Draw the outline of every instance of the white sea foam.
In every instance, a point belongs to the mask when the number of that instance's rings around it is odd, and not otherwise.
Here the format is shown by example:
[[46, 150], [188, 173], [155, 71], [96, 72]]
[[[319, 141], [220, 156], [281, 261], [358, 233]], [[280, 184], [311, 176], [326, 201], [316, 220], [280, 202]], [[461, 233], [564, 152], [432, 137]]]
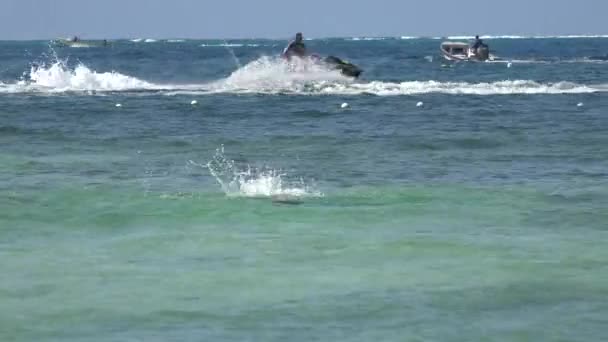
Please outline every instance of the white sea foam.
[[157, 42], [157, 40], [148, 38], [149, 39], [145, 39], [144, 42], [147, 43], [153, 43]]
[[257, 47], [262, 46], [259, 44], [251, 44], [231, 43], [211, 44], [202, 43], [204, 44], [201, 44], [201, 47]]
[[392, 96], [430, 94], [471, 95], [562, 94], [578, 94], [602, 92], [608, 92], [608, 84], [591, 86], [569, 82], [543, 83], [528, 80], [504, 81], [485, 83], [449, 82], [428, 81], [388, 82], [376, 82], [357, 83], [346, 81], [316, 81], [299, 83], [292, 80], [288, 81], [283, 79], [270, 79], [263, 81], [252, 79], [246, 79], [246, 81], [239, 80], [235, 83], [227, 82], [220, 82], [212, 88], [205, 90], [195, 90], [171, 91], [166, 94], [173, 95], [181, 94], [200, 95], [211, 93], [246, 93], [275, 94], [279, 93], [288, 94], [311, 95], [361, 95]]
[[[485, 36], [480, 36], [481, 39], [525, 39], [528, 37], [512, 35], [492, 36], [488, 35], [483, 35]], [[448, 36], [447, 39], [452, 40], [466, 40], [473, 39], [476, 37], [474, 36]]]
[[28, 76], [28, 80], [22, 80], [13, 84], [6, 84], [0, 85], [0, 92], [10, 92], [14, 93], [25, 92], [55, 92], [78, 91], [121, 91], [139, 89], [149, 89], [160, 88], [151, 83], [115, 72], [110, 72], [98, 73], [81, 64], [75, 67], [73, 70], [68, 68], [63, 62], [57, 62], [48, 66], [42, 65], [36, 66], [32, 66]]
[[293, 59], [290, 63], [280, 58], [263, 57], [248, 64], [232, 73], [228, 78], [212, 83], [210, 90], [217, 92], [241, 92], [264, 93], [299, 92], [306, 92], [306, 88], [314, 84], [321, 84], [329, 82], [333, 83], [338, 82], [348, 82], [347, 78], [341, 75], [339, 71], [334, 70], [330, 70], [324, 66], [307, 59]]
[[436, 93], [459, 95], [500, 95], [523, 94], [555, 94], [578, 93], [588, 93], [608, 91], [608, 85], [594, 87], [568, 82], [549, 83], [545, 84], [527, 80], [518, 80], [516, 81], [503, 81], [487, 83], [448, 82], [426, 81], [413, 81], [397, 83], [385, 82], [356, 83], [348, 84], [319, 84], [312, 87], [311, 91], [323, 94], [356, 95], [359, 94], [372, 94], [380, 96], [409, 95]]
[[[568, 82], [541, 83], [530, 80], [513, 80], [484, 83], [423, 81], [386, 82], [375, 81], [369, 82], [357, 82], [345, 77], [335, 70], [331, 70], [311, 60], [301, 60], [295, 59], [289, 63], [279, 58], [262, 57], [237, 70], [225, 79], [214, 82], [199, 89], [190, 89], [186, 91], [196, 94], [201, 93], [255, 93], [268, 94], [287, 93], [311, 95], [320, 94], [345, 95], [371, 94], [380, 96], [421, 94], [432, 93], [476, 95], [542, 94], [589, 93], [608, 91], [608, 85], [587, 85]], [[172, 94], [184, 93], [182, 88]]]
[[295, 181], [287, 181], [288, 177], [286, 173], [279, 170], [267, 169], [256, 169], [249, 166], [239, 169], [233, 160], [228, 159], [225, 155], [223, 146], [217, 150], [211, 161], [209, 161], [205, 166], [190, 160], [190, 164], [194, 166], [207, 168], [212, 175], [218, 182], [226, 195], [234, 197], [258, 197], [279, 198], [282, 200], [290, 200], [299, 199], [307, 197], [320, 197], [324, 195], [305, 183], [302, 179]]
[[89, 48], [94, 47], [96, 46], [91, 44], [85, 43], [72, 43], [72, 44], [68, 46], [71, 48]]
[[389, 39], [385, 37], [352, 37], [354, 38], [350, 38], [347, 40], [358, 41], [379, 41]]
[[137, 91], [143, 93], [149, 92], [176, 95], [182, 94], [201, 95], [220, 93], [287, 94], [310, 95], [351, 95], [368, 94], [382, 96], [412, 95], [434, 93], [462, 95], [556, 94], [608, 92], [608, 84], [583, 84], [568, 82], [541, 83], [530, 80], [514, 80], [480, 83], [456, 82], [442, 82], [430, 80], [394, 82], [373, 81], [369, 82], [354, 81], [341, 75], [338, 71], [332, 70], [311, 60], [295, 60], [288, 62], [280, 58], [262, 57], [235, 71], [227, 78], [208, 83], [194, 84], [156, 84], [117, 72], [97, 72], [82, 64], [71, 69], [62, 62], [47, 65], [33, 66], [24, 79], [10, 83], [0, 83], [0, 93], [46, 93], [81, 92], [85, 95], [103, 92]]
[[131, 43], [132, 42], [138, 43], [143, 41], [143, 39], [139, 38], [135, 39], [131, 39]]
[[[608, 35], [557, 35], [533, 36], [511, 35], [484, 35], [479, 38], [486, 39], [583, 39], [604, 38], [608, 38]], [[435, 37], [435, 39], [465, 40], [475, 39], [475, 36], [470, 35], [463, 35], [461, 36]]]
[[204, 43], [200, 45], [202, 46], [200, 47], [242, 47], [245, 45], [243, 44], [230, 43], [212, 44], [208, 44]]
[[[531, 36], [519, 35], [483, 35], [479, 38], [491, 40], [492, 39], [585, 39], [604, 38], [608, 38], [608, 35], [541, 35], [537, 36], [529, 35]], [[445, 40], [470, 40], [474, 39], [475, 35], [453, 35], [451, 36], [436, 36], [432, 37], [418, 36], [383, 37], [364, 37], [344, 38], [348, 40], [358, 41], [381, 40], [393, 39], [410, 40], [422, 39]]]

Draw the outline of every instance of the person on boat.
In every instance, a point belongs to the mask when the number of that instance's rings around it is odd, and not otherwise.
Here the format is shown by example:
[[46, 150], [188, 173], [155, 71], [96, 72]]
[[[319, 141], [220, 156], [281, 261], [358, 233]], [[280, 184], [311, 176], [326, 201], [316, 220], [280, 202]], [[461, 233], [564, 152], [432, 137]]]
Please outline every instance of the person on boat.
[[481, 47], [485, 45], [481, 39], [480, 40], [479, 35], [476, 35], [475, 38], [475, 40], [472, 46], [472, 48], [477, 54], [477, 50]]
[[307, 52], [306, 47], [303, 41], [303, 37], [302, 33], [297, 33], [294, 40], [290, 42], [288, 46], [283, 50], [282, 56], [288, 59], [290, 59], [295, 56], [301, 58], [306, 56]]

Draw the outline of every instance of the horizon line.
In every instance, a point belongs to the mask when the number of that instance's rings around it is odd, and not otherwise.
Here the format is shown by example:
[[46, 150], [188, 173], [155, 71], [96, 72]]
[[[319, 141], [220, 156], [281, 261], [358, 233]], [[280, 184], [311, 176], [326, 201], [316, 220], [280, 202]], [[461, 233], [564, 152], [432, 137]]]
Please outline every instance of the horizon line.
[[[417, 39], [461, 39], [474, 38], [476, 35], [460, 34], [454, 34], [450, 35], [414, 35], [410, 36], [406, 35], [369, 35], [337, 36], [329, 36], [309, 37], [304, 40], [340, 39], [394, 39], [398, 40]], [[292, 39], [292, 37], [276, 37], [272, 38], [268, 37], [195, 37], [156, 37], [152, 36], [146, 37], [142, 36], [138, 37], [105, 37], [103, 38], [96, 36], [89, 38], [85, 38], [78, 36], [82, 40], [117, 40], [115, 41], [124, 40], [130, 41], [138, 39], [145, 40], [149, 39], [156, 40], [285, 40]], [[548, 39], [553, 38], [608, 38], [608, 33], [606, 34], [550, 34], [528, 35], [511, 34], [479, 35], [481, 39], [540, 39], [544, 38]], [[17, 39], [5, 38], [0, 38], [0, 41], [16, 41], [20, 42], [37, 41], [51, 41], [61, 39], [68, 39], [72, 37], [37, 38], [21, 38]]]

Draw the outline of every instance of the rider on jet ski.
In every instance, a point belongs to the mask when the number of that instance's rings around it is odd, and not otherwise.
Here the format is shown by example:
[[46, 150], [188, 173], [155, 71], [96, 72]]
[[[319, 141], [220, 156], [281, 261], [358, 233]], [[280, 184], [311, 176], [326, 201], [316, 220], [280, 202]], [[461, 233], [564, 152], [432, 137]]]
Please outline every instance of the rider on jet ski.
[[302, 33], [297, 33], [295, 39], [296, 40], [291, 41], [287, 47], [283, 50], [282, 56], [288, 59], [290, 59], [294, 56], [302, 58], [306, 56], [307, 52], [306, 47], [303, 41], [303, 37]]
[[482, 60], [487, 60], [490, 58], [488, 45], [483, 42], [481, 38], [477, 35], [473, 44], [471, 47], [477, 59]]
[[485, 45], [482, 40], [482, 39], [479, 38], [479, 35], [476, 35], [475, 38], [475, 40], [472, 46], [472, 50], [473, 48], [475, 52], [481, 47], [485, 46]]
[[334, 56], [329, 56], [323, 59], [319, 55], [315, 54], [309, 55], [305, 46], [302, 33], [297, 33], [295, 39], [289, 43], [282, 53], [282, 57], [290, 60], [294, 57], [303, 58], [309, 56], [316, 62], [321, 62], [335, 69], [339, 70], [343, 75], [356, 78], [361, 74], [362, 70], [351, 63], [346, 62]]

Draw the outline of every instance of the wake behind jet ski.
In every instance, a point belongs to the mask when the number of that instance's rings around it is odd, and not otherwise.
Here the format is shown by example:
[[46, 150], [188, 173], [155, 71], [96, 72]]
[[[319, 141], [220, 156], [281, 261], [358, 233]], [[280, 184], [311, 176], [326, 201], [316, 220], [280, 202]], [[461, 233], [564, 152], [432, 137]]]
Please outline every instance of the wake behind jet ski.
[[357, 78], [364, 71], [357, 66], [334, 56], [330, 56], [323, 58], [316, 54], [309, 55], [303, 40], [303, 36], [302, 33], [297, 33], [295, 39], [289, 43], [287, 47], [283, 50], [282, 57], [290, 60], [295, 57], [302, 58], [311, 57], [312, 60], [318, 63], [321, 63], [332, 69], [339, 70], [344, 76]]

